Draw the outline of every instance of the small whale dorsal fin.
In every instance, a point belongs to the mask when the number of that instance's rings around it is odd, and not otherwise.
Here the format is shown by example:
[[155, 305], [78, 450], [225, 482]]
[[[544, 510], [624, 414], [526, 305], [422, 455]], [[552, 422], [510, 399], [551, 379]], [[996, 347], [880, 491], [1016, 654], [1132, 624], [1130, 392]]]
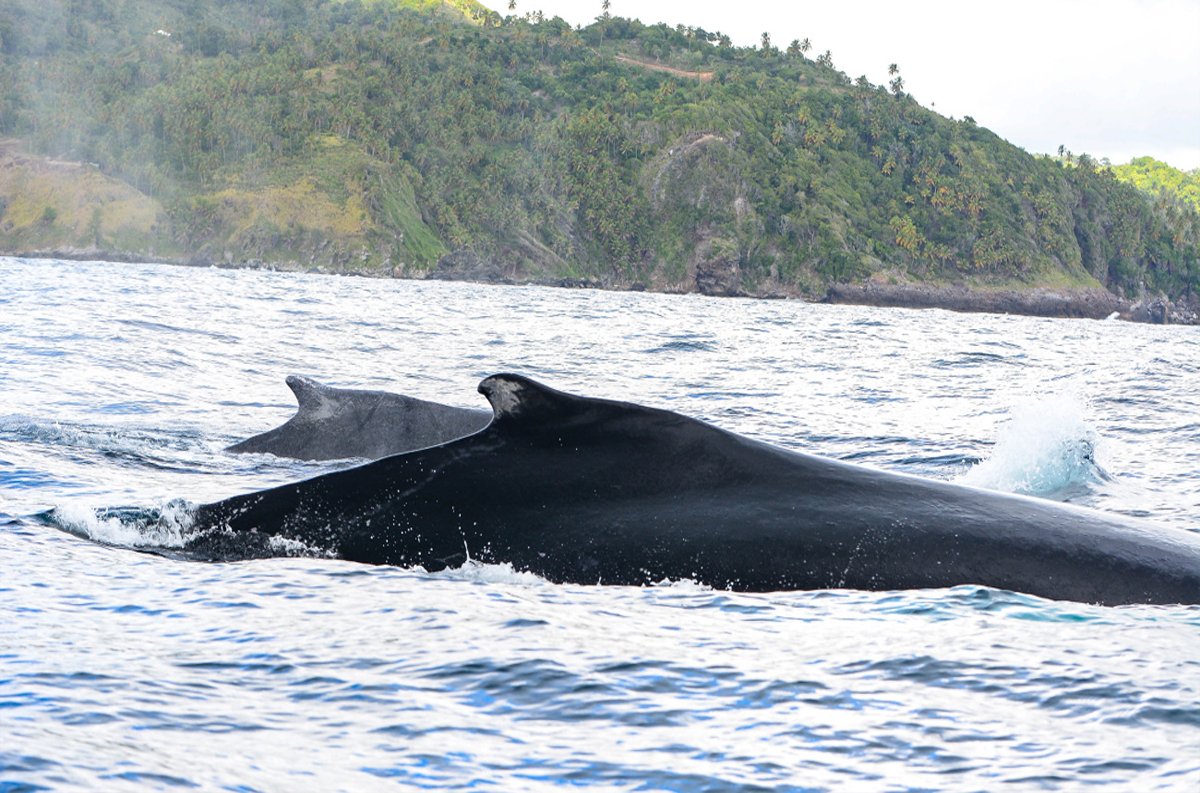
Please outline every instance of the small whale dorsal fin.
[[301, 408], [307, 404], [316, 404], [320, 399], [320, 392], [326, 387], [317, 381], [308, 377], [293, 374], [286, 377], [286, 384], [292, 390]]
[[526, 377], [513, 374], [497, 374], [485, 378], [478, 387], [479, 392], [487, 398], [493, 409], [495, 425], [530, 422], [543, 423], [570, 418], [595, 407], [601, 401], [576, 396], [555, 390]]
[[330, 407], [331, 388], [311, 378], [298, 375], [288, 375], [285, 382], [295, 395], [299, 408], [298, 415], [316, 418], [328, 413]]

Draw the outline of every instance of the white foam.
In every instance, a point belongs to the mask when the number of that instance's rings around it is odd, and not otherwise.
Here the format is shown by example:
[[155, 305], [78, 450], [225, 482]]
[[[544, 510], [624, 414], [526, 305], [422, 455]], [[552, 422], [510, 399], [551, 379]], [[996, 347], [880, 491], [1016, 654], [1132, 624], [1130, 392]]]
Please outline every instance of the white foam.
[[690, 578], [676, 579], [665, 578], [653, 584], [654, 588], [665, 588], [683, 592], [712, 592], [712, 587]]
[[551, 583], [531, 572], [516, 570], [510, 563], [490, 564], [468, 559], [460, 568], [448, 568], [428, 575], [432, 577], [452, 580], [496, 584], [544, 585]]
[[116, 515], [100, 517], [95, 508], [83, 502], [69, 502], [55, 507], [50, 515], [64, 529], [97, 542], [124, 547], [145, 547], [176, 548], [184, 546], [187, 531], [191, 524], [191, 514], [189, 508], [181, 502], [169, 502], [158, 509], [158, 520], [124, 520]]
[[1075, 486], [1094, 483], [1107, 477], [1095, 458], [1101, 439], [1086, 419], [1087, 403], [1077, 395], [1060, 394], [1033, 399], [1011, 407], [1007, 420], [999, 425], [995, 444], [989, 457], [966, 471], [956, 480], [967, 485], [1028, 495], [1048, 495]]
[[330, 558], [335, 558], [335, 554], [329, 550], [307, 544], [299, 540], [273, 535], [268, 538], [268, 545], [272, 550], [281, 555], [291, 557]]

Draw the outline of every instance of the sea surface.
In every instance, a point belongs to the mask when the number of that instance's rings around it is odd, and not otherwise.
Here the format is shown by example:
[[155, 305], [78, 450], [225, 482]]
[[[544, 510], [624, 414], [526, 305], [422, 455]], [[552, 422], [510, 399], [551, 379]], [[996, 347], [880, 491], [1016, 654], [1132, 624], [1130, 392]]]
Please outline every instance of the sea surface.
[[1096, 607], [971, 586], [940, 590], [729, 593], [684, 580], [643, 587], [556, 585], [517, 569], [475, 563], [439, 573], [301, 557], [218, 564], [172, 560], [138, 550], [180, 543], [170, 532], [145, 533], [95, 511], [112, 506], [177, 509], [355, 464], [312, 464], [222, 452], [224, 446], [283, 422], [295, 409], [283, 377], [298, 372], [337, 386], [385, 389], [457, 405], [486, 407], [475, 385], [492, 372], [521, 372], [562, 390], [672, 409], [774, 444], [887, 469], [1057, 499], [1149, 519], [1172, 531], [1200, 531], [1200, 329], [735, 299], [0, 258], [0, 793], [39, 790], [161, 790], [298, 791], [456, 789], [535, 791], [574, 789], [641, 791], [1200, 790], [1200, 606]]

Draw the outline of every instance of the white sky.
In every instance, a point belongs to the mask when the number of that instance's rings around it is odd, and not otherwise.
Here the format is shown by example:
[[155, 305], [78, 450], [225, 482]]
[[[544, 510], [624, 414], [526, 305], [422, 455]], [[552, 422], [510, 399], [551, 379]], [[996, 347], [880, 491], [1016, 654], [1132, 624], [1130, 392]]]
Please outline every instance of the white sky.
[[[875, 84], [887, 83], [887, 64], [898, 63], [907, 90], [922, 104], [950, 117], [972, 116], [981, 124], [1031, 153], [1054, 153], [1061, 143], [1074, 152], [1123, 163], [1136, 156], [1150, 155], [1184, 169], [1200, 168], [1200, 0], [1011, 0], [983, 3], [966, 0], [849, 0], [803, 4], [752, 0], [611, 0], [611, 13], [650, 22], [682, 23], [728, 34], [739, 45], [757, 44], [763, 31], [769, 32], [774, 46], [785, 47], [793, 38], [811, 38], [811, 58], [829, 48], [836, 67], [854, 78], [864, 73]], [[517, 13], [539, 10], [577, 24], [590, 22], [601, 13], [601, 0], [518, 0]], [[483, 0], [485, 4], [507, 15], [507, 0]]]

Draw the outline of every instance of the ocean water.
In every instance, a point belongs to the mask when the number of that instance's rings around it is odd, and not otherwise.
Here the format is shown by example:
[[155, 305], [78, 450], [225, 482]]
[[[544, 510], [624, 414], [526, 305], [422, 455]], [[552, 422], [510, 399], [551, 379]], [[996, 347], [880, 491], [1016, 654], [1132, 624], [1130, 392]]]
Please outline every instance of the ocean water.
[[[1200, 790], [1200, 606], [1104, 608], [970, 586], [936, 591], [727, 593], [684, 580], [644, 588], [556, 585], [507, 566], [472, 564], [438, 573], [298, 557], [220, 564], [177, 561], [137, 550], [179, 542], [168, 529], [148, 534], [95, 511], [114, 506], [177, 509], [354, 464], [315, 464], [223, 453], [223, 446], [283, 422], [295, 409], [283, 377], [300, 372], [337, 386], [386, 389], [462, 406], [486, 407], [474, 386], [500, 370], [526, 374], [563, 390], [666, 407], [765, 441], [861, 464], [1066, 501], [1146, 518], [1170, 530], [1200, 531], [1200, 333], [1190, 328], [745, 300], [0, 258], [0, 793], [30, 790], [563, 790]], [[35, 517], [54, 508], [58, 526]]]

